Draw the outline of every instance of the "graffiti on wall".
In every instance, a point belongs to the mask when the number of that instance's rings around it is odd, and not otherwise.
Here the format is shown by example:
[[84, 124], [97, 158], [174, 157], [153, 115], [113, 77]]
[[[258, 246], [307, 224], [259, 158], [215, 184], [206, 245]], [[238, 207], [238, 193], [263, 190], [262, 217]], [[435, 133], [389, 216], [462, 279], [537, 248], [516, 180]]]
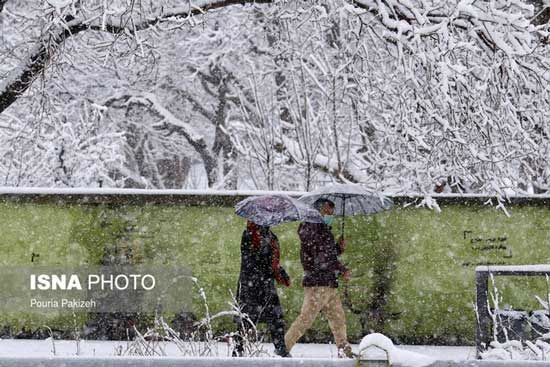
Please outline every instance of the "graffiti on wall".
[[483, 265], [505, 265], [510, 263], [510, 261], [513, 257], [513, 249], [509, 242], [508, 236], [505, 234], [494, 236], [489, 236], [475, 232], [471, 230], [463, 230], [463, 239], [473, 259], [462, 262], [462, 267], [469, 267]]

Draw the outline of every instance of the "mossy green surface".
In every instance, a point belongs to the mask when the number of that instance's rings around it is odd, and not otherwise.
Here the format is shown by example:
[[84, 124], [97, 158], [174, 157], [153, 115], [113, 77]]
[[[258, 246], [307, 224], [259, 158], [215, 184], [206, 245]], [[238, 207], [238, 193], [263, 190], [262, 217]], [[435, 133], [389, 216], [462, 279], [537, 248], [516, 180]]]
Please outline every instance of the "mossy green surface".
[[[534, 264], [550, 262], [550, 216], [546, 208], [521, 206], [507, 208], [510, 216], [492, 207], [479, 206], [451, 205], [440, 208], [441, 212], [415, 207], [401, 208], [367, 217], [348, 217], [346, 221], [347, 252], [341, 258], [352, 270], [353, 278], [347, 287], [346, 307], [348, 318], [348, 333], [353, 341], [369, 330], [381, 331], [395, 339], [410, 343], [429, 341], [472, 343], [475, 328], [473, 305], [475, 295], [474, 270], [476, 264]], [[0, 249], [2, 265], [70, 265], [99, 264], [108, 256], [130, 256], [133, 263], [176, 264], [190, 268], [205, 292], [211, 314], [229, 308], [230, 292], [235, 292], [240, 260], [239, 245], [245, 221], [233, 214], [233, 208], [213, 207], [193, 207], [165, 205], [121, 206], [36, 204], [6, 202], [0, 204]], [[296, 234], [297, 223], [290, 223], [273, 228], [280, 240], [282, 263], [292, 278], [292, 287], [278, 289], [289, 324], [300, 311], [302, 299], [301, 279], [302, 271], [299, 259], [299, 241]], [[547, 286], [545, 279], [500, 278], [494, 278], [502, 295], [502, 303], [517, 309], [540, 309], [533, 295], [546, 298]], [[73, 315], [38, 315], [14, 311], [0, 315], [1, 323], [17, 329], [24, 327], [31, 329], [45, 325], [59, 329], [73, 329]], [[309, 340], [331, 339], [327, 322], [320, 317], [306, 336]], [[194, 293], [181, 296], [193, 298], [193, 310], [200, 318], [204, 313], [204, 306], [196, 288]], [[234, 327], [230, 319], [221, 319], [214, 324], [218, 331]], [[78, 314], [78, 322], [84, 322], [86, 314]], [[376, 309], [383, 312], [383, 322], [376, 314]], [[334, 226], [335, 235], [339, 234], [339, 221]]]

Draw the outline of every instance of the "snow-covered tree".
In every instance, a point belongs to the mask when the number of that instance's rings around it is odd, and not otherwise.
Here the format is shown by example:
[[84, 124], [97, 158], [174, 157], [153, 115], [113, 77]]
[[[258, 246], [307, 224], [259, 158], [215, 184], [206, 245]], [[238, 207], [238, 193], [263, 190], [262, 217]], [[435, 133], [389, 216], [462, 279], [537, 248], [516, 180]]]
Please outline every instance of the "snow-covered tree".
[[358, 182], [379, 190], [406, 192], [431, 192], [436, 182], [446, 182], [450, 190], [490, 193], [545, 192], [549, 190], [549, 105], [548, 4], [539, 1], [461, 0], [446, 2], [417, 0], [253, 1], [214, 0], [138, 2], [131, 1], [55, 0], [36, 2], [10, 0], [0, 3], [1, 53], [4, 61], [0, 66], [0, 135], [2, 154], [0, 173], [5, 185], [107, 186], [161, 188], [188, 187], [189, 175], [200, 165], [210, 188], [311, 189], [327, 181]]

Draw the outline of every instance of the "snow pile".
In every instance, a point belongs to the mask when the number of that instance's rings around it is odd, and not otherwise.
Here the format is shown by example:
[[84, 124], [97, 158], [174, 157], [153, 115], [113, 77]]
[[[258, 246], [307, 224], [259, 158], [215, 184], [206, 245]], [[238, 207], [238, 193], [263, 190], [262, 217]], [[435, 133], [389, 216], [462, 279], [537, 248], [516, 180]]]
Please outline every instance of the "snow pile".
[[439, 213], [441, 212], [441, 210], [436, 200], [431, 197], [430, 195], [426, 195], [422, 200], [416, 207], [426, 207], [430, 209], [432, 209]]
[[541, 339], [532, 342], [527, 340], [523, 342], [516, 340], [512, 340], [502, 343], [495, 341], [491, 342], [488, 350], [480, 354], [482, 360], [525, 360], [548, 361], [550, 354], [550, 344]]
[[531, 327], [540, 333], [543, 338], [546, 338], [547, 333], [550, 329], [550, 318], [547, 309], [547, 305], [545, 310], [536, 310], [531, 313], [529, 320]]
[[367, 349], [371, 347], [376, 347], [385, 351], [390, 365], [396, 364], [397, 365], [415, 367], [427, 366], [435, 362], [436, 360], [426, 355], [410, 351], [397, 348], [389, 338], [382, 334], [378, 333], [374, 333], [366, 336], [362, 339], [359, 345], [359, 354], [362, 355], [365, 351]]

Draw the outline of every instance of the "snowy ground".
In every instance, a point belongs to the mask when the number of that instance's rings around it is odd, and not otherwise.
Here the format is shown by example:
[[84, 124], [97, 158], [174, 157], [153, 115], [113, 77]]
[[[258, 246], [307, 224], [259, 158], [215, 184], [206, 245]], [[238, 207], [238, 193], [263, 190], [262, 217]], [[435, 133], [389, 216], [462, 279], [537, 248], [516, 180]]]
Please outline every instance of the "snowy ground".
[[[53, 346], [51, 340], [24, 340], [0, 339], [0, 357], [46, 357], [53, 356]], [[475, 347], [422, 346], [397, 346], [398, 348], [426, 355], [438, 360], [451, 360], [455, 361], [475, 359]], [[113, 341], [84, 341], [80, 342], [80, 355], [90, 357], [105, 357], [117, 355], [127, 346], [127, 342]], [[335, 345], [317, 344], [297, 344], [292, 351], [293, 357], [302, 358], [337, 358]], [[77, 352], [77, 345], [75, 341], [55, 340], [55, 356], [75, 356]], [[385, 359], [384, 352], [375, 348], [370, 348], [366, 354], [368, 359]], [[174, 344], [164, 343], [164, 349], [168, 356], [182, 356]], [[224, 343], [218, 343], [216, 353], [221, 357], [228, 356], [228, 346]], [[272, 344], [265, 344], [264, 348], [271, 356], [273, 349]], [[357, 351], [358, 346], [354, 344], [353, 349]]]

